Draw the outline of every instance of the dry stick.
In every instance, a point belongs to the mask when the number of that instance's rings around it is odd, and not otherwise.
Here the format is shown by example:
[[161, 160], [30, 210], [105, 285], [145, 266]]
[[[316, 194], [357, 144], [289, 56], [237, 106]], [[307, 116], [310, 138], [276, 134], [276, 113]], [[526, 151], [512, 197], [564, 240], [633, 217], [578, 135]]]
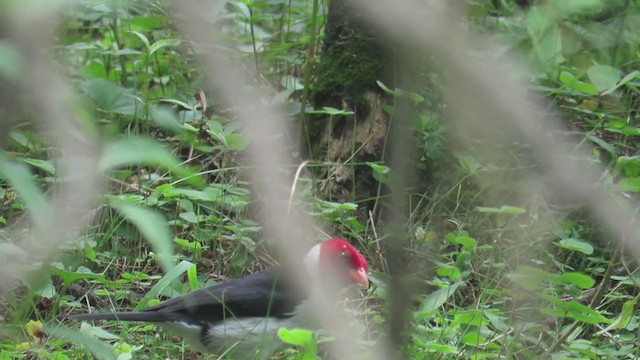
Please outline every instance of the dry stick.
[[287, 212], [289, 215], [291, 208], [293, 199], [300, 174], [302, 170], [309, 162], [309, 160], [306, 160], [300, 164], [297, 169], [295, 174], [293, 183], [291, 189], [287, 208]]
[[[622, 251], [626, 244], [637, 214], [640, 209], [637, 207], [629, 224], [629, 229], [625, 237], [616, 249], [612, 258], [609, 263], [604, 275], [595, 292], [589, 305], [590, 308], [596, 308], [600, 303], [603, 297], [611, 276], [613, 274], [614, 268], [621, 258]], [[580, 324], [580, 321], [575, 321], [549, 348], [544, 355], [548, 356], [559, 348], [573, 332], [577, 329]]]

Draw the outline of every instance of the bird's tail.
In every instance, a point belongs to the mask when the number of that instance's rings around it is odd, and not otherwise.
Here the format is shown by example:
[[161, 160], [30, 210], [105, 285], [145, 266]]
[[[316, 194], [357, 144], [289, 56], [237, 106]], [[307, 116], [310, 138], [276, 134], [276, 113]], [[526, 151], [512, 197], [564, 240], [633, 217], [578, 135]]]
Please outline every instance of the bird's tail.
[[177, 314], [172, 313], [150, 312], [141, 311], [139, 312], [120, 312], [98, 313], [77, 314], [66, 317], [71, 320], [109, 320], [130, 321], [153, 322], [173, 322], [179, 320]]

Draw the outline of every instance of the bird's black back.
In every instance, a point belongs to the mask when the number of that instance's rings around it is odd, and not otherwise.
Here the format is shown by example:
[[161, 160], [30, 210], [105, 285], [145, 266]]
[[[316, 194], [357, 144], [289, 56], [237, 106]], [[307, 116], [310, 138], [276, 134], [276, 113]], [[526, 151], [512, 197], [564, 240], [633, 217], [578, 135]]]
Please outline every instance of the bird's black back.
[[114, 319], [134, 321], [169, 322], [178, 321], [196, 324], [209, 323], [215, 323], [231, 317], [241, 318], [246, 317], [269, 317], [284, 318], [290, 316], [295, 309], [307, 296], [306, 291], [297, 289], [290, 277], [293, 271], [300, 271], [300, 267], [283, 265], [236, 279], [227, 281], [194, 291], [165, 301], [137, 312], [100, 313], [73, 315], [68, 318], [79, 320], [109, 320]]

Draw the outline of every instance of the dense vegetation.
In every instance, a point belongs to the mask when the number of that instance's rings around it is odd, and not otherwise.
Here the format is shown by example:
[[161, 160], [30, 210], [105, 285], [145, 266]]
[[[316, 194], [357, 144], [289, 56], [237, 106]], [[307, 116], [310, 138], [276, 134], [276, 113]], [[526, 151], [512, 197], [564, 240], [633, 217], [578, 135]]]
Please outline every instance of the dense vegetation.
[[[101, 144], [95, 168], [105, 186], [94, 200], [93, 212], [76, 214], [88, 223], [53, 256], [32, 257], [42, 246], [26, 240], [29, 219], [45, 238], [51, 223], [45, 210], [67, 179], [60, 176], [59, 161], [63, 155], [50, 138], [54, 130], [40, 125], [27, 107], [0, 120], [0, 261], [12, 265], [0, 295], [0, 358], [89, 359], [88, 347], [108, 346], [103, 358], [199, 358], [183, 344], [148, 324], [82, 324], [78, 333], [58, 327], [62, 316], [87, 309], [137, 309], [226, 278], [233, 278], [274, 264], [272, 243], [259, 223], [245, 157], [248, 142], [230, 104], [208, 87], [210, 74], [197, 61], [204, 52], [222, 51], [245, 66], [255, 83], [245, 86], [290, 122], [317, 121], [321, 116], [336, 123], [353, 112], [312, 102], [314, 84], [328, 84], [337, 79], [315, 79], [328, 7], [319, 1], [250, 0], [218, 2], [202, 14], [212, 30], [229, 40], [224, 48], [197, 43], [178, 31], [180, 13], [170, 13], [164, 1], [83, 1], [68, 10], [56, 29], [51, 52], [59, 72], [77, 92], [78, 134], [92, 134], [83, 141]], [[418, 282], [409, 313], [408, 336], [403, 350], [405, 359], [495, 358], [638, 359], [638, 278], [635, 260], [608, 231], [600, 227], [581, 201], [529, 186], [523, 175], [538, 177], [545, 175], [528, 144], [515, 135], [510, 144], [496, 144], [489, 138], [452, 137], [442, 93], [447, 87], [445, 71], [428, 55], [420, 56], [415, 89], [392, 89], [379, 81], [380, 91], [389, 95], [385, 110], [393, 116], [397, 98], [410, 99], [415, 105], [412, 133], [420, 148], [414, 165], [417, 177], [406, 194], [410, 206], [402, 255], [410, 276]], [[530, 70], [527, 92], [542, 96], [550, 107], [538, 116], [560, 116], [565, 129], [548, 133], [559, 141], [568, 141], [583, 154], [579, 161], [599, 174], [600, 182], [617, 201], [632, 207], [640, 188], [640, 162], [637, 118], [640, 48], [640, 3], [627, 0], [540, 1], [465, 0], [465, 18], [456, 19], [471, 33], [483, 33], [500, 44], [501, 54], [488, 53], [483, 49], [461, 49], [460, 56], [513, 57]], [[375, 180], [375, 198], [366, 200], [370, 211], [361, 211], [364, 201], [355, 197], [338, 201], [323, 191], [333, 179], [320, 149], [306, 149], [301, 153], [291, 146], [298, 159], [283, 170], [296, 178], [294, 202], [319, 224], [316, 241], [335, 234], [350, 239], [370, 259], [373, 285], [353, 311], [369, 341], [376, 342], [384, 333], [388, 302], [386, 241], [391, 237], [387, 205], [389, 176], [394, 171], [382, 158], [363, 164], [347, 159], [341, 166], [366, 168]], [[0, 77], [14, 84], [25, 74], [18, 45], [0, 39]], [[501, 157], [489, 161], [477, 150], [487, 146], [498, 149]], [[284, 359], [305, 356], [298, 348], [276, 355]], [[308, 155], [311, 161], [298, 179], [294, 174]], [[544, 179], [541, 184], [553, 188], [553, 179]], [[308, 138], [303, 132], [286, 136]], [[63, 322], [77, 331], [78, 324]]]

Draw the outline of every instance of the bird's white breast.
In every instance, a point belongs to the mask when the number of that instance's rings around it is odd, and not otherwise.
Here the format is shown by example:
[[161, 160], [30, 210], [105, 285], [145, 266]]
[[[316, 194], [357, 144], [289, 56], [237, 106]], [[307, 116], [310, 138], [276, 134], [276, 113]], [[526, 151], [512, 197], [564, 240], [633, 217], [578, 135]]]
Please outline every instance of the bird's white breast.
[[197, 351], [209, 353], [214, 353], [222, 357], [230, 359], [266, 359], [274, 352], [284, 346], [277, 334], [278, 329], [282, 327], [292, 328], [296, 326], [292, 319], [284, 319], [252, 317], [254, 318], [229, 318], [222, 322], [210, 325], [207, 333], [203, 338], [200, 326], [181, 322], [177, 323], [167, 323], [160, 325], [167, 330], [181, 336]]

